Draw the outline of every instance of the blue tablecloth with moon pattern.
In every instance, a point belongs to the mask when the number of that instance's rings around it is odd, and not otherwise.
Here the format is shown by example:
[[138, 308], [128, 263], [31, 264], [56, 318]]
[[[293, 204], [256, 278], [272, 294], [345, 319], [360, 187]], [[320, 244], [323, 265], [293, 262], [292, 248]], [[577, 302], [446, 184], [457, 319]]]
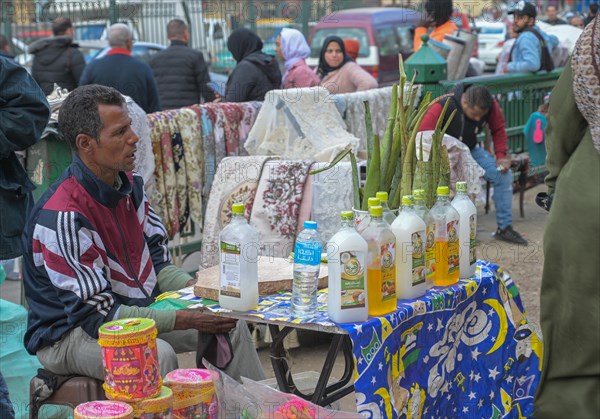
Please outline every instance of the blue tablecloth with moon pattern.
[[[354, 377], [358, 412], [367, 418], [512, 418], [527, 418], [532, 416], [534, 395], [540, 376], [542, 353], [542, 340], [539, 326], [527, 320], [517, 287], [508, 274], [495, 264], [479, 260], [475, 277], [448, 287], [433, 287], [423, 298], [399, 301], [396, 311], [383, 317], [369, 318], [366, 323], [338, 325], [348, 331], [352, 341], [355, 367]], [[327, 289], [318, 292], [319, 309], [312, 318], [302, 319], [290, 317], [290, 292], [284, 292], [261, 298], [258, 307], [247, 314], [257, 318], [275, 320], [292, 324], [307, 323], [334, 326], [327, 316]], [[192, 287], [177, 293], [168, 293], [156, 304], [158, 309], [176, 309], [167, 301], [178, 301], [192, 308], [196, 305], [206, 307], [216, 312], [222, 311], [217, 302], [194, 297]]]

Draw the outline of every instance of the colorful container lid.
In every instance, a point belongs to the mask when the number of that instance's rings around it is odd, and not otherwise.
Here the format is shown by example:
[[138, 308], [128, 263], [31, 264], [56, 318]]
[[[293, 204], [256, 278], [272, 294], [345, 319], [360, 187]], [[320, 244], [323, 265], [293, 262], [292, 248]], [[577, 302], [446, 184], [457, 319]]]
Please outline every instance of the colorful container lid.
[[344, 220], [350, 221], [354, 221], [354, 212], [352, 211], [342, 211], [341, 214], [341, 219]]
[[[103, 324], [99, 329], [99, 342], [100, 346], [106, 346], [113, 342], [117, 342], [126, 340], [129, 341], [133, 338], [151, 336], [156, 337], [157, 332], [154, 320], [145, 318], [129, 318], [116, 320]], [[128, 344], [134, 344], [132, 341]]]
[[403, 205], [410, 205], [414, 204], [413, 196], [411, 195], [406, 195], [402, 197], [402, 201], [401, 199]]
[[461, 181], [456, 183], [456, 190], [462, 192], [467, 192], [467, 182]]
[[237, 203], [232, 205], [232, 213], [235, 214], [239, 215], [243, 215], [245, 211], [245, 207], [244, 204], [240, 203]]
[[378, 205], [379, 206], [371, 206], [369, 209], [370, 215], [373, 217], [381, 217], [383, 214], [383, 210], [382, 206]]
[[163, 386], [160, 393], [157, 397], [134, 402], [128, 402], [133, 408], [135, 418], [139, 417], [144, 414], [161, 413], [173, 408], [174, 399], [172, 390], [170, 388]]
[[132, 419], [134, 416], [134, 411], [132, 407], [126, 403], [117, 401], [93, 401], [78, 405], [74, 410], [74, 419]]
[[449, 194], [449, 187], [447, 186], [438, 186], [437, 191], [437, 195], [440, 196], [448, 196]]
[[213, 386], [214, 382], [218, 380], [219, 376], [217, 372], [204, 369], [178, 369], [168, 373], [165, 377], [165, 385], [166, 383], [192, 387], [201, 386]]
[[376, 193], [376, 198], [380, 199], [381, 204], [382, 203], [384, 203], [388, 202], [389, 198], [389, 196], [387, 192], [381, 191]]
[[381, 204], [381, 200], [378, 198], [374, 197], [370, 197], [369, 199], [368, 197], [368, 207], [380, 206]]

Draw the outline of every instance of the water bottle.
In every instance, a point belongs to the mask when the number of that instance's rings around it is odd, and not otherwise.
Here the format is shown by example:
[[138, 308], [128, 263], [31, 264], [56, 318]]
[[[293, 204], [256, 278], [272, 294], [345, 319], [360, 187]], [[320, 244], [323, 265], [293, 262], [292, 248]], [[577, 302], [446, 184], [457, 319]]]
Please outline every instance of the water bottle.
[[317, 223], [313, 221], [304, 221], [304, 230], [299, 234], [295, 244], [294, 253], [294, 264], [293, 283], [291, 307], [293, 315], [298, 318], [305, 318], [315, 315], [317, 307], [317, 289], [322, 247], [322, 241], [320, 235], [317, 230]]

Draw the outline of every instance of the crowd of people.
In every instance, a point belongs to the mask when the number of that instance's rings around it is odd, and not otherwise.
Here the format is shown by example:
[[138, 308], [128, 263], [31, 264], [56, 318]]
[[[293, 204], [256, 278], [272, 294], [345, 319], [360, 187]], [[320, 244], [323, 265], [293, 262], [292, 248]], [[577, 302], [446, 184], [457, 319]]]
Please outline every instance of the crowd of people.
[[[31, 75], [11, 59], [6, 38], [0, 35], [0, 200], [3, 210], [0, 237], [0, 260], [23, 255], [24, 288], [29, 307], [28, 329], [24, 337], [25, 348], [49, 371], [63, 375], [74, 374], [103, 378], [98, 326], [110, 320], [131, 317], [154, 318], [158, 329], [158, 357], [163, 375], [177, 367], [176, 352], [198, 351], [198, 366], [205, 357], [235, 377], [265, 378], [245, 323], [186, 310], [158, 311], [148, 307], [160, 293], [192, 285], [195, 281], [171, 262], [166, 229], [148, 202], [141, 177], [132, 172], [138, 138], [133, 131], [122, 94], [129, 96], [148, 113], [218, 100], [232, 102], [261, 101], [271, 89], [321, 86], [336, 94], [377, 88], [379, 82], [356, 62], [359, 47], [356, 41], [329, 35], [323, 42], [316, 70], [305, 64], [311, 50], [302, 33], [294, 29], [283, 29], [277, 39], [276, 57], [263, 52], [263, 41], [253, 32], [244, 28], [233, 30], [226, 43], [236, 62], [222, 95], [212, 89], [204, 55], [189, 46], [189, 28], [180, 18], [170, 21], [166, 30], [171, 45], [154, 56], [148, 65], [132, 56], [133, 34], [126, 24], [114, 24], [108, 29], [109, 54], [87, 64], [73, 39], [74, 28], [70, 20], [61, 17], [53, 22], [53, 37], [32, 44], [33, 64]], [[542, 292], [542, 326], [545, 334], [544, 377], [538, 393], [537, 406], [540, 416], [555, 417], [589, 413], [597, 407], [600, 375], [600, 364], [592, 352], [598, 348], [598, 260], [587, 257], [586, 251], [571, 245], [592, 231], [598, 238], [598, 191], [593, 179], [588, 190], [582, 190], [583, 181], [598, 174], [600, 141], [598, 130], [598, 50], [600, 39], [596, 5], [591, 5], [589, 15], [581, 24], [571, 16], [568, 24], [585, 27], [572, 62], [567, 64], [550, 102], [548, 139], [549, 191], [554, 200], [544, 244], [546, 255]], [[445, 103], [458, 113], [446, 132], [465, 143], [495, 189], [497, 238], [524, 246], [528, 242], [512, 228], [512, 181], [505, 123], [501, 107], [486, 87], [461, 83], [427, 113], [420, 129], [433, 129]], [[51, 114], [46, 98], [56, 84], [71, 92], [60, 108], [58, 129], [73, 151], [73, 162], [34, 205], [30, 194], [34, 187], [15, 154], [38, 141]], [[511, 11], [516, 39], [502, 68], [507, 73], [550, 71], [555, 67], [551, 55], [559, 40], [536, 27], [537, 9], [533, 3], [519, 2]], [[428, 0], [426, 19], [416, 33], [428, 33], [435, 37], [452, 30], [452, 0]], [[495, 156], [477, 146], [476, 135], [487, 125], [492, 133]], [[0, 374], [0, 418], [13, 416]], [[563, 24], [553, 4], [545, 11], [550, 25]], [[596, 313], [589, 314], [581, 300], [595, 304]], [[578, 220], [572, 214], [573, 202], [582, 213]], [[582, 319], [593, 321], [592, 331]], [[563, 224], [566, 219], [574, 221], [567, 227]], [[415, 37], [415, 49], [421, 45]]]

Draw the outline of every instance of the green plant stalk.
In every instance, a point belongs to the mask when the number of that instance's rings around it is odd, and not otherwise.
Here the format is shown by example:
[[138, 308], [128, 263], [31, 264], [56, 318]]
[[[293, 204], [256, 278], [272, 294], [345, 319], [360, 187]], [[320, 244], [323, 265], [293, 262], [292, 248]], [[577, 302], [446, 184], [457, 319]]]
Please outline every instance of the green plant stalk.
[[354, 208], [356, 209], [361, 208], [360, 183], [360, 179], [357, 162], [354, 153], [350, 152], [350, 156], [352, 172], [353, 193], [354, 199]]
[[391, 180], [388, 180], [386, 174], [391, 163], [392, 157], [392, 148], [393, 134], [398, 105], [398, 85], [394, 84], [392, 88], [392, 97], [391, 106], [388, 118], [386, 130], [381, 144], [382, 148], [381, 173], [379, 190], [388, 192], [389, 185]]
[[393, 179], [392, 179], [390, 195], [389, 197], [390, 207], [391, 208], [395, 209], [400, 207], [401, 199], [400, 183], [402, 176], [402, 164], [397, 164]]
[[450, 170], [449, 155], [446, 146], [442, 146], [440, 152], [441, 157], [440, 170], [440, 177], [439, 186], [450, 186], [450, 177], [451, 175]]
[[365, 109], [366, 138], [367, 156], [367, 168], [369, 168], [371, 164], [371, 159], [374, 151], [373, 144], [373, 132], [372, 119], [369, 102], [364, 100], [363, 104]]
[[326, 171], [332, 168], [336, 165], [342, 160], [350, 153], [353, 157], [352, 149], [350, 145], [348, 145], [339, 153], [335, 156], [331, 163], [325, 167], [311, 171], [310, 170], [309, 175], [315, 175], [322, 172]]
[[381, 170], [384, 177], [382, 184], [390, 189], [388, 192], [391, 192], [391, 184], [397, 170], [396, 167], [400, 159], [401, 162], [401, 149], [405, 120], [405, 115], [403, 107], [400, 102], [402, 100], [402, 94], [400, 94], [397, 103], [397, 111], [394, 124], [394, 130], [392, 140], [392, 146], [389, 158], [389, 163], [385, 171]]
[[402, 172], [402, 176], [400, 184], [401, 185], [400, 192], [400, 196], [412, 194], [412, 187], [414, 175], [416, 154], [415, 145], [415, 139], [411, 138], [408, 144], [406, 153], [404, 157], [404, 162]]
[[381, 161], [380, 144], [379, 135], [373, 135], [373, 155], [370, 164], [367, 169], [367, 177], [361, 209], [363, 210], [367, 210], [368, 197], [374, 197], [380, 185], [380, 177], [381, 172], [380, 167]]

